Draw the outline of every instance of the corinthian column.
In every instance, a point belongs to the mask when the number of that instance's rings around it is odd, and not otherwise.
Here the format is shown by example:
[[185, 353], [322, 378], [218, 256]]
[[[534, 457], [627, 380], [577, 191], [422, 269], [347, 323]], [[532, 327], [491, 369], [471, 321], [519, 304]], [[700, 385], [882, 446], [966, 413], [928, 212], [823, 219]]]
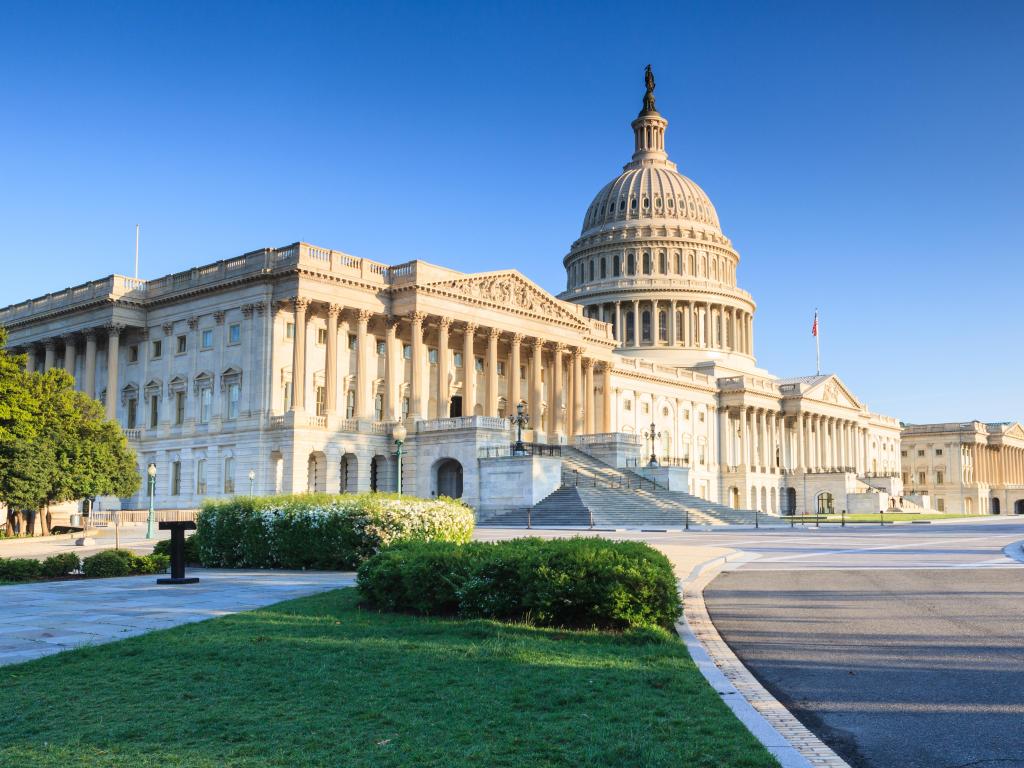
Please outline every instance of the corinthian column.
[[449, 364], [449, 338], [450, 320], [444, 317], [440, 319], [438, 330], [438, 359], [437, 370], [438, 384], [437, 389], [438, 393], [437, 418], [447, 418], [450, 413]]
[[584, 434], [593, 434], [595, 430], [594, 415], [595, 402], [594, 393], [594, 360], [587, 358], [583, 360], [584, 375], [585, 379], [584, 384], [585, 401], [584, 418]]
[[299, 411], [304, 410], [305, 383], [305, 354], [306, 324], [306, 312], [309, 305], [309, 300], [297, 296], [294, 301], [293, 363], [292, 368], [292, 410]]
[[583, 386], [582, 363], [582, 352], [578, 347], [572, 353], [573, 377], [573, 409], [572, 434], [577, 435], [582, 433], [583, 429]]
[[327, 329], [326, 352], [325, 377], [326, 396], [325, 405], [327, 415], [335, 415], [337, 406], [337, 380], [338, 358], [337, 342], [338, 336], [338, 319], [342, 308], [336, 304], [329, 304], [327, 315]]
[[529, 401], [529, 413], [532, 428], [537, 432], [544, 432], [541, 420], [541, 416], [543, 396], [542, 390], [543, 350], [543, 340], [536, 337], [532, 343], [531, 382]]
[[475, 411], [476, 397], [476, 376], [474, 346], [474, 337], [477, 326], [472, 323], [467, 323], [464, 330], [463, 349], [463, 416], [473, 416]]
[[401, 356], [399, 352], [398, 335], [399, 322], [397, 318], [389, 317], [386, 322], [385, 337], [385, 373], [384, 396], [384, 409], [383, 418], [390, 421], [398, 419], [399, 409], [399, 387], [404, 374], [398, 371], [404, 368], [404, 359], [399, 363]]
[[411, 326], [412, 344], [411, 377], [410, 388], [411, 392], [410, 403], [410, 419], [414, 422], [419, 419], [423, 418], [425, 410], [423, 393], [424, 389], [424, 364], [423, 323], [426, 314], [419, 312], [413, 312], [409, 317]]
[[510, 351], [510, 358], [508, 376], [508, 415], [514, 415], [517, 405], [522, 401], [520, 380], [521, 358], [521, 344], [523, 336], [519, 332], [512, 335]]
[[65, 339], [64, 369], [73, 379], [75, 374], [75, 366], [77, 354], [76, 341], [74, 336], [69, 335]]
[[565, 405], [563, 375], [563, 362], [562, 358], [566, 346], [560, 343], [555, 345], [554, 359], [553, 394], [553, 400], [555, 404], [551, 422], [553, 434], [557, 434], [561, 431], [562, 421], [562, 416]]
[[107, 327], [108, 333], [107, 362], [107, 391], [105, 407], [107, 419], [112, 420], [116, 419], [116, 409], [118, 393], [119, 353], [119, 336], [125, 326], [115, 324]]
[[[95, 382], [97, 343], [96, 332], [91, 329], [86, 331], [86, 344], [83, 392], [91, 398], [95, 398]], [[169, 350], [165, 353], [169, 358], [172, 354]]]
[[490, 328], [488, 332], [488, 341], [486, 367], [486, 397], [487, 401], [484, 408], [484, 415], [494, 417], [498, 416], [498, 342], [500, 335], [500, 330], [496, 328]]
[[370, 354], [375, 350], [369, 350], [368, 323], [372, 314], [371, 310], [358, 310], [357, 318], [356, 381], [355, 414], [356, 418], [365, 419], [372, 417], [372, 402], [369, 396], [370, 378]]

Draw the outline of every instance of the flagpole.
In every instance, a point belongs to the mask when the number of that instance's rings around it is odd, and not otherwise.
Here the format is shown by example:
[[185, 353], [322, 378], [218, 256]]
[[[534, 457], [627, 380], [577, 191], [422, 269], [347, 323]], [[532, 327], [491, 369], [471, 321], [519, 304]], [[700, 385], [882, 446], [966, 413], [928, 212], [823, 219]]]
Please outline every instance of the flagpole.
[[820, 353], [820, 324], [818, 321], [818, 311], [816, 308], [815, 313], [815, 330], [816, 354], [816, 365], [817, 375], [821, 376]]

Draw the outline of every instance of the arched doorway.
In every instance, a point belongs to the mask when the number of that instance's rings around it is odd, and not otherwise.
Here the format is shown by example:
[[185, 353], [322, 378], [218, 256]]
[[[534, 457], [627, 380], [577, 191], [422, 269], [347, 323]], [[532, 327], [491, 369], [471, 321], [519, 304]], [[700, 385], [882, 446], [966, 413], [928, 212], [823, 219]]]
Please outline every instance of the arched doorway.
[[370, 471], [370, 490], [373, 492], [378, 492], [391, 490], [388, 480], [388, 457], [381, 455], [372, 457]]
[[448, 416], [452, 418], [462, 417], [462, 395], [455, 395], [451, 397]]
[[821, 492], [817, 498], [817, 513], [820, 515], [827, 515], [834, 514], [834, 495], [828, 492]]
[[973, 513], [973, 498], [964, 498], [965, 509], [965, 513], [969, 515]]
[[445, 459], [437, 466], [437, 496], [446, 496], [454, 499], [461, 498], [463, 493], [463, 467], [456, 459]]
[[1020, 499], [1022, 500], [1017, 500], [1014, 504], [1014, 514], [1019, 515], [1024, 515], [1024, 499]]
[[785, 496], [783, 514], [795, 515], [797, 506], [797, 493], [795, 487], [787, 487], [785, 490]]
[[776, 514], [778, 510], [777, 505], [777, 492], [774, 487], [770, 489], [770, 505], [768, 510], [765, 510], [772, 514]]
[[740, 490], [734, 486], [730, 488], [729, 493], [730, 506], [735, 509], [740, 509]]
[[326, 492], [326, 457], [324, 453], [318, 451], [310, 454], [308, 459], [307, 468], [307, 490], [311, 493], [322, 493]]
[[358, 460], [354, 453], [345, 453], [341, 459], [339, 469], [339, 488], [341, 493], [355, 493], [357, 490], [358, 466]]
[[990, 501], [990, 509], [992, 515], [997, 515], [1001, 514], [1001, 510], [1000, 501], [997, 497], [992, 497]]

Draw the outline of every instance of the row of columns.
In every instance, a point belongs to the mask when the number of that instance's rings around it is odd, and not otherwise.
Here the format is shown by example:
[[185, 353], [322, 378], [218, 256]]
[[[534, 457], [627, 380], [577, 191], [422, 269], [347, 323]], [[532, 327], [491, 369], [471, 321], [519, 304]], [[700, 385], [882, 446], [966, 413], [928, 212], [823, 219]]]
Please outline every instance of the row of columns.
[[80, 340], [84, 338], [84, 369], [80, 384], [83, 392], [90, 397], [96, 398], [96, 363], [99, 338], [105, 334], [107, 343], [107, 378], [105, 411], [107, 419], [114, 419], [116, 412], [119, 368], [118, 364], [120, 336], [126, 326], [119, 324], [111, 324], [99, 329], [89, 329], [59, 338], [51, 338], [42, 342], [43, 354], [40, 361], [38, 346], [32, 345], [26, 348], [27, 357], [26, 370], [30, 372], [46, 372], [56, 367], [57, 358], [56, 354], [58, 344], [64, 344], [63, 367], [74, 379]]
[[[508, 415], [524, 399], [530, 404], [531, 427], [553, 434], [587, 434], [611, 429], [610, 399], [605, 396], [602, 414], [595, 414], [595, 366], [600, 366], [604, 391], [608, 389], [608, 366], [583, 355], [583, 350], [537, 338], [527, 341], [522, 333], [483, 328], [469, 321], [453, 329], [461, 334], [462, 370], [461, 394], [465, 415], [472, 415], [477, 399], [476, 343], [479, 331], [487, 333], [483, 385], [483, 416], [499, 416], [499, 342], [507, 340], [506, 367]], [[428, 411], [430, 385], [424, 336], [427, 315], [413, 312], [404, 318], [386, 317], [385, 332], [384, 420], [396, 420], [401, 412], [397, 395], [404, 380], [404, 367], [401, 363], [400, 330], [408, 331], [411, 349], [411, 370], [409, 384], [409, 417], [414, 420], [431, 417]], [[355, 418], [373, 419], [374, 410], [371, 375], [369, 322], [375, 313], [362, 309], [353, 311], [356, 328]], [[292, 409], [306, 409], [306, 328], [310, 318], [310, 300], [300, 297], [293, 300], [295, 325], [292, 364]], [[348, 328], [341, 305], [327, 305], [326, 363], [324, 375], [326, 414], [335, 414], [337, 409], [338, 336], [341, 322]], [[444, 316], [436, 321], [437, 347], [436, 382], [439, 417], [447, 416], [453, 391], [450, 373], [453, 323]], [[529, 393], [523, 393], [519, 374], [527, 360]], [[539, 404], [548, 400], [545, 424], [537, 424]], [[541, 378], [547, 378], [547, 399]], [[545, 365], [550, 374], [544, 376]]]
[[[658, 346], [716, 349], [752, 355], [753, 319], [752, 314], [723, 303], [670, 300], [654, 300], [635, 299], [588, 306], [588, 316], [613, 324], [616, 339], [623, 347]], [[643, 336], [642, 312], [650, 312], [649, 339]], [[666, 312], [666, 338], [661, 339], [659, 314]], [[627, 318], [633, 317], [632, 333], [629, 333]]]
[[1024, 449], [1007, 446], [993, 446], [985, 444], [972, 444], [965, 447], [970, 463], [971, 470], [965, 478], [965, 482], [980, 483], [991, 485], [1013, 485], [1024, 484]]
[[870, 441], [867, 429], [854, 421], [820, 414], [800, 413], [788, 421], [784, 413], [770, 409], [742, 406], [720, 412], [720, 431], [730, 439], [722, 441], [722, 463], [728, 466], [754, 468], [764, 471], [776, 470], [814, 472], [851, 471], [862, 473], [868, 470]]

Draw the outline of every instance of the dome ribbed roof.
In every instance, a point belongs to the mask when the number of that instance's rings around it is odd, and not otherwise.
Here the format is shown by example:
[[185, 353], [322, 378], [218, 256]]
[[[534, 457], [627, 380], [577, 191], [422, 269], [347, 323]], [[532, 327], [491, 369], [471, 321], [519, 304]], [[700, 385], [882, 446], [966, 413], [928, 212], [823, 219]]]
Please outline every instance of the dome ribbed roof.
[[587, 210], [581, 233], [585, 236], [592, 230], [623, 222], [650, 224], [698, 224], [721, 232], [717, 213], [708, 196], [696, 183], [665, 164], [629, 168], [600, 190]]

